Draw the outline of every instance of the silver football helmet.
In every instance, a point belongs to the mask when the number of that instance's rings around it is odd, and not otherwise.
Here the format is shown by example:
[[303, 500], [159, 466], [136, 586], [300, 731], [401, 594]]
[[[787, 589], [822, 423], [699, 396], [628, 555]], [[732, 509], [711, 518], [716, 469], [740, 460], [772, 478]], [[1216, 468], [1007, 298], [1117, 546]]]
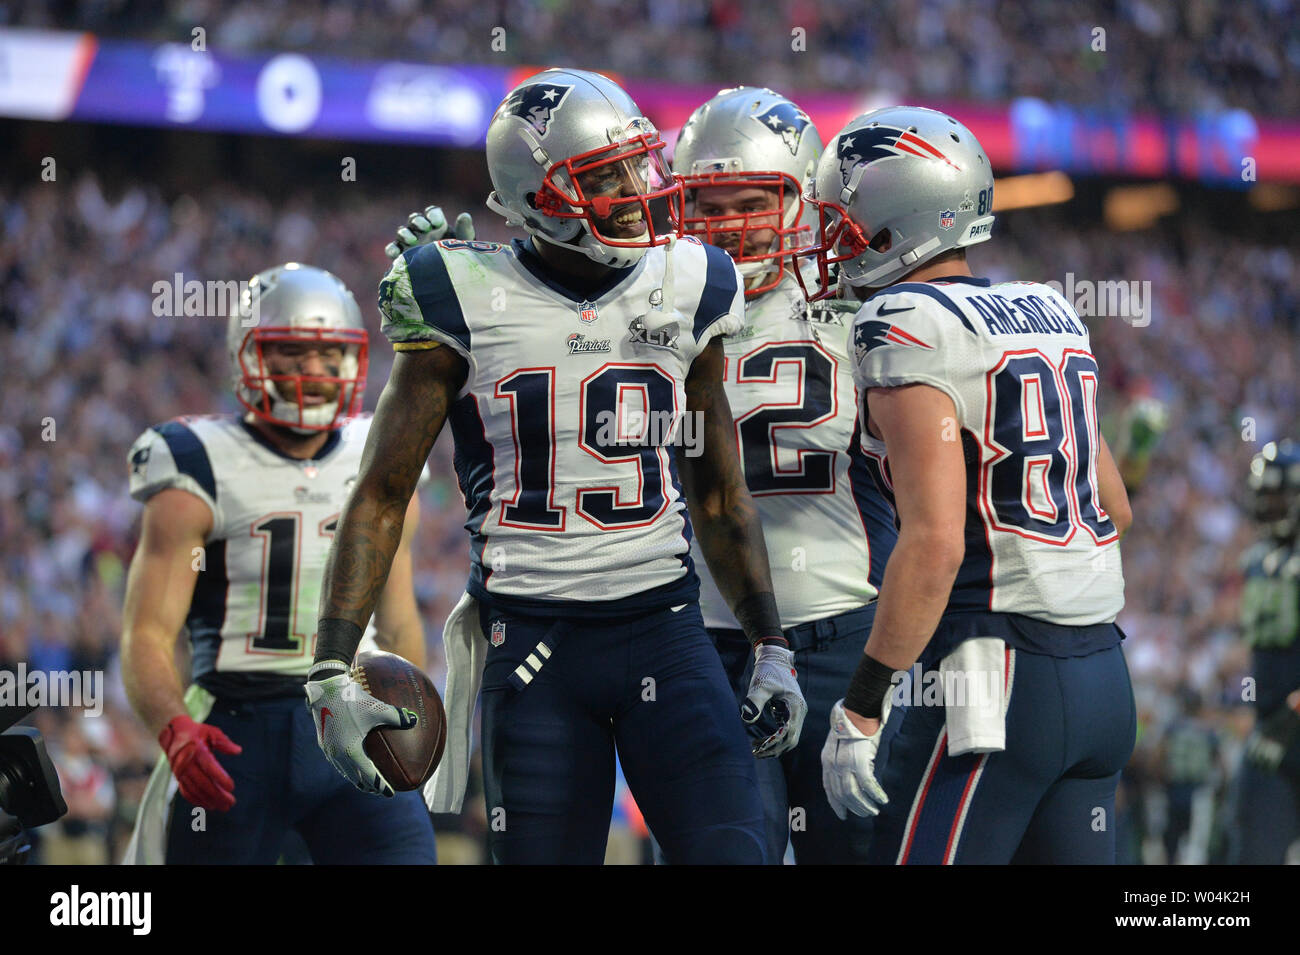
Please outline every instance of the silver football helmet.
[[[572, 69], [549, 69], [526, 80], [507, 95], [492, 118], [487, 134], [486, 157], [493, 188], [486, 205], [513, 225], [554, 244], [581, 252], [595, 261], [614, 267], [625, 267], [638, 261], [649, 247], [669, 244], [681, 222], [682, 187], [667, 165], [659, 133], [620, 86], [598, 73]], [[651, 212], [667, 208], [669, 222], [664, 231], [658, 231]]]
[[[368, 367], [368, 337], [358, 305], [343, 281], [324, 269], [289, 262], [254, 275], [229, 317], [227, 341], [232, 363], [234, 393], [242, 406], [259, 418], [303, 434], [332, 430], [360, 411]], [[337, 369], [326, 364], [327, 375], [301, 374], [295, 362], [291, 371], [283, 371], [276, 356], [268, 356], [265, 348], [274, 342], [336, 347], [342, 352]]]
[[803, 202], [803, 193], [809, 188], [822, 152], [822, 139], [807, 114], [790, 100], [767, 88], [739, 87], [722, 91], [695, 110], [683, 127], [675, 148], [673, 168], [685, 180], [686, 204], [685, 232], [727, 250], [746, 280], [746, 295], [751, 297], [770, 290], [780, 282], [792, 250], [811, 244], [814, 207]]
[[[989, 160], [973, 134], [949, 115], [925, 108], [898, 106], [878, 109], [853, 119], [837, 135], [820, 160], [809, 200], [817, 206], [820, 219], [816, 244], [800, 254], [816, 254], [822, 287], [813, 299], [831, 295], [829, 267], [839, 263], [839, 280], [851, 286], [877, 288], [891, 284], [944, 251], [983, 242], [991, 237], [993, 173]], [[884, 230], [888, 230], [889, 248], [879, 252], [869, 246]]]

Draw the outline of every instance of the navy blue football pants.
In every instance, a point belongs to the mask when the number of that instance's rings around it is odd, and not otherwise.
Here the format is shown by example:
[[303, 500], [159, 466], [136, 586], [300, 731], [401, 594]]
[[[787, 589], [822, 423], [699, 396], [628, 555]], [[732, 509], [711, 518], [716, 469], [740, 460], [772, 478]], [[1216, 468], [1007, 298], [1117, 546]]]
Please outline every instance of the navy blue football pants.
[[[874, 603], [852, 611], [783, 631], [795, 656], [797, 678], [808, 708], [798, 746], [779, 757], [755, 759], [763, 810], [768, 863], [781, 864], [788, 842], [792, 844], [797, 864], [849, 864], [865, 862], [872, 835], [873, 819], [851, 815], [843, 822], [832, 811], [823, 787], [820, 754], [829, 731], [829, 715], [834, 703], [843, 697], [870, 633], [876, 607]], [[754, 654], [742, 630], [709, 630], [728, 675], [737, 704], [745, 698], [752, 675]], [[887, 724], [881, 752], [886, 754], [895, 724]]]
[[166, 853], [167, 864], [275, 864], [290, 829], [298, 831], [316, 864], [435, 864], [436, 846], [430, 817], [419, 792], [403, 792], [390, 799], [357, 790], [329, 764], [319, 747], [305, 698], [294, 697], [248, 702], [216, 701], [205, 723], [218, 727], [243, 750], [239, 755], [217, 754], [216, 758], [234, 781], [235, 806], [228, 812], [205, 811], [201, 829], [196, 823], [193, 805], [177, 792], [171, 804]]
[[1135, 742], [1136, 712], [1128, 673], [1120, 645], [1085, 656], [1061, 658], [1015, 650], [1006, 724], [1006, 749], [1000, 753], [948, 756], [944, 706], [911, 706], [893, 710], [889, 719], [904, 715], [883, 765], [877, 764], [877, 776], [890, 801], [878, 816], [870, 858], [876, 864], [1114, 864], [1116, 852], [1115, 795], [1120, 772], [1129, 759]]
[[[616, 620], [558, 620], [506, 613], [480, 602], [480, 621], [485, 632], [505, 639], [489, 649], [482, 689], [484, 783], [491, 853], [495, 863], [601, 863], [604, 859], [614, 797], [616, 749], [625, 777], [649, 827], [672, 863], [760, 864], [763, 860], [762, 813], [749, 744], [724, 672], [704, 629], [697, 604]], [[548, 652], [535, 651], [542, 640]]]

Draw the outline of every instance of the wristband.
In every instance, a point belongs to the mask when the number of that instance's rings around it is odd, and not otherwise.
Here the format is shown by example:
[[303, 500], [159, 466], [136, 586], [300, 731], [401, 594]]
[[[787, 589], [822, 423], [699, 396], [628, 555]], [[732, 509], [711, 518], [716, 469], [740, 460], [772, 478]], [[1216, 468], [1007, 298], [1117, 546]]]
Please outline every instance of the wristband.
[[787, 646], [780, 624], [780, 616], [774, 594], [770, 592], [761, 592], [744, 597], [732, 611], [753, 647], [763, 643], [779, 641]]
[[883, 700], [893, 687], [893, 669], [864, 653], [860, 659], [852, 677], [843, 702], [844, 708], [869, 719], [877, 719], [881, 717]]
[[316, 650], [314, 660], [318, 664], [328, 660], [335, 660], [349, 667], [363, 636], [363, 629], [352, 622], [341, 618], [321, 618], [318, 623]]

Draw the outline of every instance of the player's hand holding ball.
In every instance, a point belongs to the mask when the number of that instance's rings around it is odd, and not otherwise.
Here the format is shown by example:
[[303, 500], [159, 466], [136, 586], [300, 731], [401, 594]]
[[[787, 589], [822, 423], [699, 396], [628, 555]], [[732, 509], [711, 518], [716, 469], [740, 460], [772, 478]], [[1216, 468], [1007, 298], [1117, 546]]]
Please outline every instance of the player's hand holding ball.
[[846, 715], [843, 698], [833, 706], [830, 717], [830, 732], [822, 751], [823, 785], [832, 808], [840, 819], [845, 820], [849, 811], [858, 816], [874, 816], [889, 800], [875, 776], [875, 762], [891, 706], [890, 696], [886, 695], [882, 701], [879, 725], [871, 736], [865, 735]]
[[314, 665], [309, 672], [305, 689], [320, 747], [333, 767], [361, 791], [392, 797], [395, 789], [380, 772], [364, 750], [365, 739], [373, 728], [385, 726], [407, 728], [416, 724], [399, 707], [382, 702], [364, 690], [353, 677], [347, 665], [337, 661], [326, 660]]
[[756, 757], [775, 757], [793, 749], [798, 743], [807, 706], [797, 682], [794, 655], [788, 648], [769, 643], [760, 643], [755, 649], [755, 663], [746, 699], [741, 708], [742, 718], [756, 738], [751, 749]]
[[[449, 230], [445, 216], [439, 206], [429, 206], [421, 213], [413, 213], [408, 216], [408, 224], [399, 228], [396, 232], [396, 239], [385, 247], [385, 252], [388, 257], [394, 259], [409, 249], [441, 240], [446, 237]], [[474, 240], [475, 230], [470, 213], [461, 213], [456, 220], [453, 232], [454, 238], [466, 241]]]
[[196, 722], [187, 715], [182, 714], [173, 718], [160, 733], [159, 742], [166, 755], [183, 797], [192, 804], [207, 810], [226, 812], [235, 805], [234, 783], [215, 757], [214, 752], [237, 756], [243, 749], [232, 741], [217, 727]]

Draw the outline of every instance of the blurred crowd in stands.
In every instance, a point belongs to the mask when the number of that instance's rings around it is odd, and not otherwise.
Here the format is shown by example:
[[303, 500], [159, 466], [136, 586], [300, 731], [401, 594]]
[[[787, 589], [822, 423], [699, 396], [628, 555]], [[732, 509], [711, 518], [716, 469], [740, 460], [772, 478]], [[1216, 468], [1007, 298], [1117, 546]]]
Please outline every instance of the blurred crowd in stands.
[[878, 89], [902, 99], [1002, 100], [1021, 95], [1117, 109], [1142, 108], [1177, 114], [1240, 107], [1262, 115], [1293, 116], [1300, 112], [1300, 33], [1291, 27], [1300, 15], [1296, 0], [1192, 0], [1172, 4], [1154, 0], [1036, 0], [874, 0], [870, 4], [827, 0], [780, 0], [768, 4], [733, 0], [450, 0], [428, 5], [414, 0], [289, 0], [285, 2], [190, 0], [6, 0], [0, 3], [0, 24], [90, 30], [108, 35], [191, 43], [193, 27], [203, 27], [208, 47], [232, 52], [271, 49], [347, 57], [423, 62], [570, 65], [580, 50], [583, 67], [633, 76], [671, 76], [677, 82], [765, 85], [773, 88]]
[[[68, 184], [0, 185], [0, 408], [0, 667], [106, 671], [107, 698], [102, 718], [45, 708], [34, 719], [51, 743], [71, 812], [43, 831], [39, 857], [49, 862], [117, 859], [157, 748], [124, 701], [117, 652], [124, 578], [138, 531], [139, 505], [128, 498], [125, 451], [142, 429], [180, 414], [234, 409], [222, 318], [154, 316], [152, 285], [159, 280], [245, 278], [276, 262], [298, 259], [333, 270], [353, 288], [372, 333], [372, 366], [366, 405], [372, 409], [386, 378], [392, 353], [379, 333], [374, 291], [387, 263], [382, 248], [409, 211], [439, 200], [450, 213], [473, 211], [481, 238], [506, 239], [509, 234], [478, 197], [368, 192], [351, 185], [342, 200], [293, 194], [274, 198], [227, 181], [176, 197], [139, 183], [107, 196], [92, 174]], [[1249, 656], [1236, 635], [1239, 556], [1255, 534], [1240, 504], [1250, 455], [1300, 421], [1300, 240], [1276, 247], [1211, 229], [1194, 205], [1151, 230], [1118, 235], [1068, 219], [1067, 207], [1002, 215], [994, 239], [970, 255], [975, 272], [997, 279], [1150, 281], [1150, 325], [1112, 317], [1089, 320], [1103, 376], [1103, 424], [1113, 443], [1134, 400], [1161, 403], [1169, 425], [1134, 496], [1135, 526], [1123, 545], [1128, 605], [1121, 618], [1141, 714], [1139, 744], [1121, 794], [1125, 861], [1204, 861], [1223, 851], [1224, 798], [1251, 715], [1240, 694]], [[417, 594], [426, 625], [432, 675], [444, 684], [440, 624], [463, 590], [468, 567], [462, 505], [450, 463], [450, 438], [444, 435], [435, 450], [415, 552]], [[482, 801], [471, 798], [461, 819], [443, 819], [445, 860], [477, 861], [483, 822]], [[630, 831], [639, 835], [634, 807], [622, 807]]]

